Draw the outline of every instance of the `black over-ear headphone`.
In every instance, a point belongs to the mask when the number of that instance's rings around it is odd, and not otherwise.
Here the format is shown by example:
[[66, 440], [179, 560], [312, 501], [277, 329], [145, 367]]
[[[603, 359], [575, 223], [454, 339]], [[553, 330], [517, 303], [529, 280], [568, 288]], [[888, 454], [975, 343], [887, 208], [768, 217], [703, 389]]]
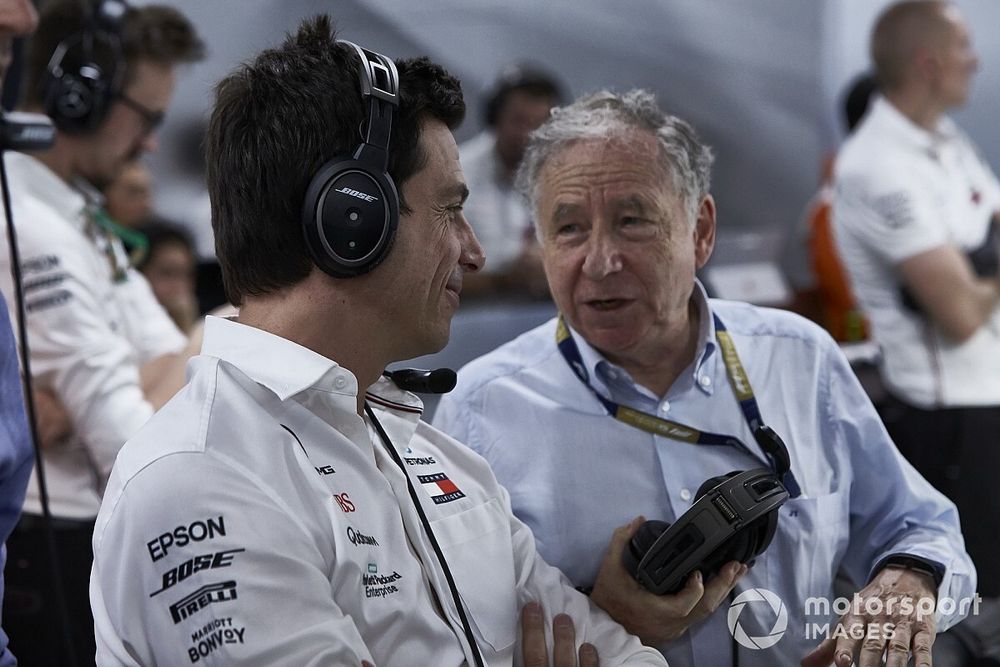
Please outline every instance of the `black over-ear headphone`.
[[[52, 55], [41, 83], [44, 110], [59, 130], [68, 134], [85, 134], [95, 131], [104, 119], [114, 99], [121, 91], [125, 70], [120, 34], [128, 6], [124, 0], [99, 0], [92, 5], [86, 4], [82, 30], [60, 41]], [[95, 52], [97, 42], [105, 47], [110, 59], [109, 72], [98, 63]]]
[[779, 509], [789, 498], [789, 493], [780, 480], [791, 466], [786, 447], [777, 434], [767, 426], [761, 426], [755, 436], [765, 451], [773, 454], [778, 467], [775, 471], [765, 468], [734, 472], [708, 479], [697, 491], [694, 504], [672, 525], [663, 521], [646, 521], [634, 534], [624, 554], [625, 568], [647, 589], [658, 595], [678, 592], [692, 572], [699, 570], [706, 581], [728, 562], [735, 561], [749, 565], [769, 546], [777, 528]]
[[302, 221], [307, 248], [312, 261], [327, 274], [341, 278], [353, 277], [369, 272], [385, 259], [392, 246], [399, 220], [399, 197], [394, 183], [388, 172], [388, 151], [392, 124], [399, 105], [399, 84], [397, 70], [392, 60], [383, 55], [342, 40], [338, 42], [354, 49], [360, 59], [360, 79], [362, 99], [368, 102], [368, 115], [363, 142], [349, 155], [338, 155], [323, 165], [312, 179], [305, 196]]

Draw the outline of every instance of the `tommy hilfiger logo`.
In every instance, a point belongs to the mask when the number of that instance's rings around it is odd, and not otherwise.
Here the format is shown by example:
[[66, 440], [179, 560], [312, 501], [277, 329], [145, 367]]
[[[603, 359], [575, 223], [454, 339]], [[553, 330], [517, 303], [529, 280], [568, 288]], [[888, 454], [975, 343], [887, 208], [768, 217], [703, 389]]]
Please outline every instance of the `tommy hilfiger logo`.
[[435, 504], [441, 504], [450, 502], [465, 497], [465, 494], [449, 479], [444, 472], [428, 475], [418, 475], [418, 479]]

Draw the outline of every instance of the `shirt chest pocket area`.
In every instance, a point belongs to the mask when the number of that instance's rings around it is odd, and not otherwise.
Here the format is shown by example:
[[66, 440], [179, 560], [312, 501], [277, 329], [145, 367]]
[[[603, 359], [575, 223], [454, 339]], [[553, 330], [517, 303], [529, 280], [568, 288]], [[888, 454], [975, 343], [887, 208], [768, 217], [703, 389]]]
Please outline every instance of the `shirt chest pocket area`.
[[441, 548], [477, 635], [497, 652], [510, 647], [516, 639], [518, 612], [516, 604], [515, 575], [509, 519], [500, 500], [495, 498], [452, 516], [433, 521], [431, 525]]
[[794, 589], [802, 601], [810, 597], [828, 595], [849, 541], [849, 494], [845, 491], [836, 491], [827, 494], [789, 499], [781, 509], [775, 538], [766, 553], [767, 573], [771, 582], [787, 590]]

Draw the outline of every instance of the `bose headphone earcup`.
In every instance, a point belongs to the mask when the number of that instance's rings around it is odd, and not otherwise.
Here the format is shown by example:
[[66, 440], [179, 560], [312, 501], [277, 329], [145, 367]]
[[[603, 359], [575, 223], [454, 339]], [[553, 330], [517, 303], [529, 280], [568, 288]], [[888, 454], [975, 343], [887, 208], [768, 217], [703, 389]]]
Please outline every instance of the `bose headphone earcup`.
[[398, 192], [388, 174], [376, 172], [368, 165], [356, 159], [340, 157], [328, 162], [319, 170], [307, 189], [302, 216], [303, 229], [309, 256], [319, 268], [331, 276], [342, 278], [354, 277], [370, 271], [380, 264], [389, 253], [394, 242], [399, 216]]
[[67, 134], [84, 134], [97, 128], [105, 116], [110, 97], [105, 77], [97, 65], [91, 63], [80, 67], [73, 73], [63, 72], [61, 65], [58, 70], [46, 73], [49, 80], [45, 85], [44, 98], [43, 102], [45, 111], [59, 130]]
[[633, 578], [637, 576], [639, 564], [658, 538], [670, 527], [671, 523], [658, 520], [650, 520], [643, 523], [632, 536], [623, 555], [624, 566]]

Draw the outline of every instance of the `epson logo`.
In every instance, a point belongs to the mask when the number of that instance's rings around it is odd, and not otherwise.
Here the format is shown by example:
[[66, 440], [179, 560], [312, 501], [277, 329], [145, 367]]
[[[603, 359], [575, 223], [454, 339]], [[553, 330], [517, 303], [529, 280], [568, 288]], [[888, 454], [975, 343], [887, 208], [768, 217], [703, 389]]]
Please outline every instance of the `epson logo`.
[[378, 201], [378, 198], [347, 187], [346, 186], [339, 189], [335, 191], [352, 196], [365, 201], [370, 202]]
[[207, 539], [211, 540], [218, 536], [226, 536], [225, 522], [222, 515], [214, 519], [210, 518], [193, 522], [189, 525], [181, 525], [168, 532], [161, 535], [147, 543], [147, 548], [153, 562], [165, 557], [171, 547], [183, 547], [192, 542], [200, 542]]

